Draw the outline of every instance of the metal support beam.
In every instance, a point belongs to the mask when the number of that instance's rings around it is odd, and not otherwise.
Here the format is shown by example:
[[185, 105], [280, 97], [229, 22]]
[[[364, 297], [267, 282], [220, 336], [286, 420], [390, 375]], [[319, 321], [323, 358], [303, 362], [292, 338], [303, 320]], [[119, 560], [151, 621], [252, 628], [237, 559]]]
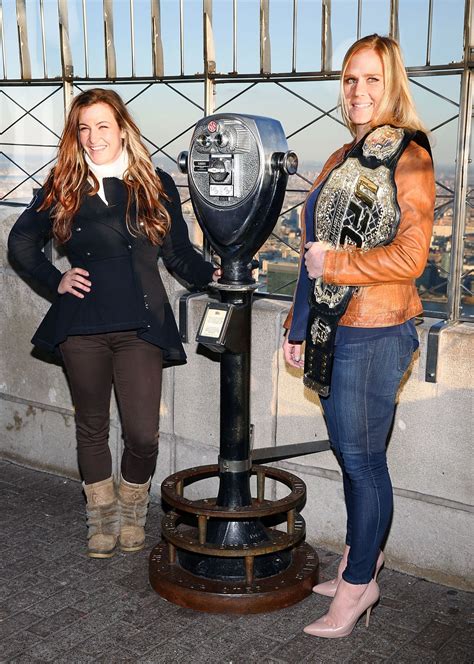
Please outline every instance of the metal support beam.
[[107, 78], [115, 79], [117, 77], [116, 58], [114, 39], [113, 7], [113, 0], [103, 0], [104, 37], [105, 45], [105, 53], [106, 75]]
[[232, 51], [233, 55], [232, 59], [233, 65], [232, 73], [237, 73], [237, 0], [233, 0], [232, 13], [232, 31], [233, 35], [232, 40]]
[[260, 0], [260, 73], [268, 76], [271, 72], [271, 47], [269, 25], [269, 0]]
[[180, 71], [182, 77], [184, 74], [184, 9], [183, 0], [179, 0], [179, 25], [180, 47]]
[[215, 104], [215, 83], [212, 77], [216, 72], [216, 63], [214, 42], [212, 22], [212, 0], [203, 0], [203, 27], [204, 33], [203, 37], [204, 59], [204, 75], [205, 79], [204, 102], [204, 114], [209, 115], [214, 112]]
[[63, 80], [63, 92], [64, 112], [65, 118], [68, 112], [70, 104], [74, 96], [74, 85], [72, 80]]
[[89, 68], [88, 45], [88, 24], [87, 17], [86, 0], [82, 0], [82, 9], [83, 31], [83, 37], [84, 57], [85, 77], [88, 78], [89, 76]]
[[152, 47], [153, 69], [153, 76], [157, 78], [162, 78], [164, 75], [164, 66], [163, 47], [161, 33], [161, 13], [160, 0], [151, 0], [151, 7], [152, 33]]
[[332, 70], [332, 41], [331, 18], [331, 0], [322, 0], [322, 16], [321, 39], [321, 68], [322, 72], [328, 72]]
[[27, 18], [26, 13], [26, 0], [16, 0], [16, 14], [19, 50], [21, 74], [21, 78], [24, 80], [29, 80], [32, 78], [30, 54], [28, 44]]
[[461, 312], [461, 282], [463, 267], [466, 215], [466, 199], [468, 188], [468, 171], [470, 142], [471, 138], [474, 86], [474, 72], [470, 65], [470, 61], [472, 50], [472, 40], [473, 4], [472, 0], [467, 0], [466, 5], [464, 43], [464, 70], [461, 80], [460, 108], [458, 125], [457, 152], [454, 199], [453, 206], [453, 226], [450, 270], [448, 288], [448, 320], [458, 320]]
[[[335, 70], [326, 72], [317, 71], [279, 72], [272, 72], [270, 76], [265, 76], [259, 73], [248, 73], [216, 72], [213, 78], [216, 84], [222, 84], [235, 85], [235, 83], [244, 83], [249, 86], [260, 84], [273, 85], [275, 81], [286, 83], [291, 83], [327, 81], [340, 81], [340, 71]], [[118, 76], [114, 79], [108, 79], [103, 76], [74, 76], [75, 81], [88, 85], [92, 83], [105, 86], [111, 84], [138, 85], [155, 83], [156, 79], [152, 75], [138, 75], [133, 78], [129, 76]], [[419, 77], [448, 76], [462, 76], [463, 69], [461, 63], [452, 63], [448, 65], [416, 66], [406, 68], [409, 78]], [[202, 72], [181, 76], [177, 74], [170, 74], [159, 78], [164, 82], [169, 84], [176, 83], [203, 83], [204, 78]], [[5, 80], [0, 79], [2, 88], [15, 87], [22, 84], [21, 78], [9, 78]], [[31, 82], [36, 86], [49, 86], [57, 81], [55, 79], [34, 78]], [[438, 96], [436, 92], [428, 89], [434, 96]], [[452, 122], [453, 118], [441, 123]]]
[[64, 112], [66, 116], [73, 93], [73, 64], [69, 36], [67, 0], [58, 0], [59, 29], [61, 54], [62, 73], [64, 104]]
[[399, 41], [399, 19], [398, 21], [399, 13], [399, 0], [390, 0], [390, 15], [389, 36], [398, 41]]
[[3, 12], [2, 0], [0, 0], [0, 46], [2, 54], [2, 58], [3, 78], [7, 80], [7, 74], [6, 57], [3, 27], [4, 23]]
[[358, 41], [361, 37], [362, 15], [362, 0], [358, 0], [357, 19], [357, 39]]
[[252, 451], [251, 456], [252, 463], [265, 463], [274, 462], [296, 457], [330, 450], [330, 443], [328, 439], [321, 441], [313, 441], [295, 444], [291, 444], [274, 447], [260, 448]]
[[44, 20], [44, 0], [40, 0], [40, 5], [39, 9], [40, 15], [40, 21], [41, 41], [42, 49], [43, 69], [43, 73], [45, 80], [48, 76], [47, 60], [46, 47], [45, 27]]
[[[131, 55], [131, 71], [132, 77], [135, 77], [136, 72], [135, 63], [135, 21], [134, 0], [129, 0], [130, 14], [130, 33]], [[153, 26], [152, 28], [152, 46], [153, 44]], [[152, 21], [152, 27], [153, 25], [153, 19]], [[153, 45], [152, 50], [153, 52]]]
[[71, 79], [73, 75], [73, 63], [70, 45], [68, 21], [68, 5], [67, 0], [58, 0], [59, 29], [60, 37], [61, 60], [62, 68], [62, 80]]
[[465, 46], [465, 50], [467, 63], [470, 67], [474, 66], [474, 0], [466, 0], [466, 12], [464, 26], [465, 24], [465, 38], [467, 42]]
[[292, 31], [292, 73], [296, 72], [297, 48], [297, 23], [298, 9], [297, 0], [293, 0], [293, 8]]
[[430, 64], [431, 58], [432, 33], [433, 21], [433, 0], [429, 0], [428, 17], [427, 39], [426, 50], [426, 58], [425, 62], [427, 66]]

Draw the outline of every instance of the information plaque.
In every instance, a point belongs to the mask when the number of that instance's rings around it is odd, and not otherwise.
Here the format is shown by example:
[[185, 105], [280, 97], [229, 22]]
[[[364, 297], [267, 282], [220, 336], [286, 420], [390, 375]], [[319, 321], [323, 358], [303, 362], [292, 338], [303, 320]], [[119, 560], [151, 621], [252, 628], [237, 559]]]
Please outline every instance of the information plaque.
[[216, 303], [208, 303], [202, 319], [198, 333], [196, 337], [196, 341], [214, 350], [220, 351], [224, 351], [226, 334], [234, 307], [232, 304]]

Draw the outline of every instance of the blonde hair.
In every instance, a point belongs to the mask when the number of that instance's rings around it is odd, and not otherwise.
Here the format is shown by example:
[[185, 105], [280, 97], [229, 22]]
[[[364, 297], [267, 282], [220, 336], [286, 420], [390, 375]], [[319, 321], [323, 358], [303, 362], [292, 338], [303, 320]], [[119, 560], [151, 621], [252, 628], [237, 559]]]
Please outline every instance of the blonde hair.
[[[97, 179], [87, 166], [79, 138], [79, 115], [84, 108], [100, 103], [109, 106], [120, 128], [125, 135], [124, 144], [128, 157], [128, 166], [123, 176], [123, 181], [128, 191], [126, 218], [127, 227], [133, 235], [144, 234], [153, 245], [161, 244], [169, 228], [171, 220], [163, 201], [168, 199], [160, 179], [156, 173], [149, 153], [141, 139], [139, 130], [122, 99], [115, 91], [95, 88], [84, 92], [74, 98], [71, 104], [59, 145], [57, 162], [50, 172], [44, 186], [46, 196], [38, 210], [52, 208], [53, 234], [60, 243], [67, 242], [71, 236], [73, 218], [80, 206], [82, 197], [86, 192], [88, 180], [93, 182], [93, 189], [86, 193], [91, 196], [98, 192], [99, 186]], [[133, 203], [135, 208], [132, 220], [130, 212]]]
[[382, 61], [384, 76], [384, 93], [380, 103], [370, 123], [372, 127], [388, 124], [414, 130], [420, 130], [427, 133], [426, 129], [419, 117], [409, 88], [409, 83], [399, 45], [394, 39], [373, 34], [362, 38], [355, 42], [348, 50], [343, 61], [341, 75], [340, 101], [343, 120], [354, 137], [356, 133], [356, 127], [350, 119], [344, 92], [344, 80], [348, 66], [352, 57], [360, 51], [369, 49], [375, 51]]

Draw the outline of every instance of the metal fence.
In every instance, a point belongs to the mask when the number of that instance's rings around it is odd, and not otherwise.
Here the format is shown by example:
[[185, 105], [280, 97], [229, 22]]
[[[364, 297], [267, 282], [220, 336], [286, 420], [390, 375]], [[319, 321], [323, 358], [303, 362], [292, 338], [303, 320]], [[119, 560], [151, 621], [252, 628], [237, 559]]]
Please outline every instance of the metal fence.
[[[260, 252], [262, 289], [274, 294], [290, 293], [294, 287], [299, 245], [297, 214], [307, 191], [329, 149], [348, 141], [337, 107], [337, 84], [343, 51], [356, 37], [376, 31], [399, 38], [403, 51], [412, 53], [406, 64], [415, 97], [419, 96], [428, 112], [437, 169], [437, 198], [434, 233], [428, 265], [418, 284], [428, 314], [452, 321], [474, 318], [474, 191], [471, 158], [474, 44], [473, 0], [449, 0], [454, 37], [444, 39], [443, 0], [428, 0], [424, 6], [403, 0], [285, 0], [167, 0], [0, 0], [0, 204], [22, 207], [29, 200], [32, 188], [40, 185], [54, 160], [65, 109], [75, 93], [90, 86], [114, 86], [123, 96], [137, 119], [154, 160], [173, 172], [183, 192], [183, 210], [192, 219], [192, 208], [185, 194], [185, 181], [176, 174], [175, 156], [187, 146], [192, 129], [199, 117], [221, 110], [277, 116], [287, 130], [290, 147], [304, 154], [299, 174], [290, 179], [284, 206], [274, 234]], [[450, 145], [446, 168], [437, 165], [436, 138], [441, 145]], [[308, 145], [313, 146], [314, 158], [308, 156]], [[323, 155], [317, 144], [325, 143]]]

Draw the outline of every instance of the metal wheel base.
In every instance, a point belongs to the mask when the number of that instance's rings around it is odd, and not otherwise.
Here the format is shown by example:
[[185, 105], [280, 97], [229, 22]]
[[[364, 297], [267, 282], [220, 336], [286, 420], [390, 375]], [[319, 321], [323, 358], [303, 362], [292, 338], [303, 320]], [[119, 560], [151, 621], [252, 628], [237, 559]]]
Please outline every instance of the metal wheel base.
[[155, 591], [167, 600], [183, 607], [211, 613], [246, 614], [268, 612], [293, 605], [311, 594], [312, 588], [318, 581], [319, 561], [316, 553], [306, 542], [292, 549], [292, 561], [286, 571], [273, 576], [255, 580], [251, 586], [244, 581], [233, 582], [197, 577], [179, 566], [176, 562], [170, 563], [168, 554], [169, 548], [167, 543], [160, 543], [150, 553], [149, 576], [150, 582]]

